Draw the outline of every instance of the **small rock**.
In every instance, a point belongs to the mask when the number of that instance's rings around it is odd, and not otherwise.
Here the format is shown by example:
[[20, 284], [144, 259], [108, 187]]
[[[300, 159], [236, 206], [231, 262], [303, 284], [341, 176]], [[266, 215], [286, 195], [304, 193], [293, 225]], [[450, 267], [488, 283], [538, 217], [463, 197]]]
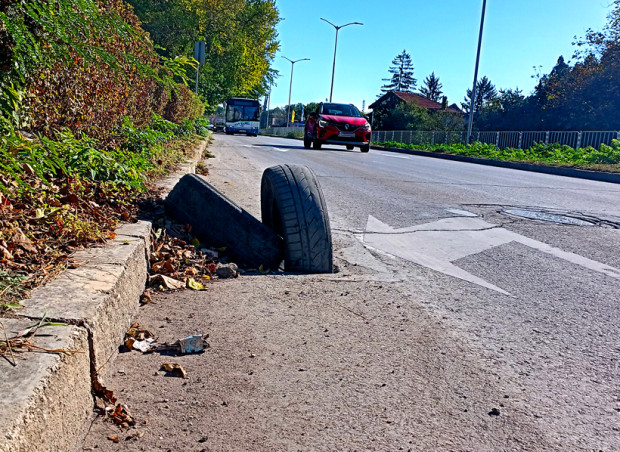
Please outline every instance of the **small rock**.
[[495, 408], [494, 408], [487, 414], [490, 416], [499, 416], [500, 414], [500, 413], [499, 409]]
[[238, 277], [238, 266], [232, 262], [228, 264], [218, 264], [216, 268], [216, 275], [220, 278], [224, 279], [229, 278], [234, 278]]

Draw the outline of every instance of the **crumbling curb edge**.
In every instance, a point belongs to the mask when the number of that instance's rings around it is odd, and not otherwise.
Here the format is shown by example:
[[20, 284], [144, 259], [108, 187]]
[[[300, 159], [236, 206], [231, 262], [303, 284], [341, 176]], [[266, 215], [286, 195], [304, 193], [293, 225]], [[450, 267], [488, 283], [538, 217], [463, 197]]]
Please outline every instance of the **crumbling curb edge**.
[[[12, 327], [9, 334], [46, 316], [47, 320], [68, 323], [68, 327], [46, 327], [45, 332], [55, 342], [48, 348], [64, 348], [81, 352], [70, 355], [58, 354], [33, 354], [13, 368], [7, 363], [3, 377], [8, 383], [0, 386], [0, 399], [5, 406], [0, 411], [0, 452], [75, 450], [85, 434], [86, 421], [92, 416], [94, 405], [93, 387], [95, 383], [103, 383], [128, 327], [135, 316], [147, 277], [151, 224], [142, 221], [134, 224], [122, 224], [116, 231], [116, 238], [102, 246], [81, 251], [72, 256], [76, 268], [66, 270], [45, 286], [35, 289], [29, 299], [23, 301], [24, 309], [16, 313], [20, 319], [2, 319]], [[201, 159], [208, 142], [204, 140], [196, 147], [191, 159], [181, 164], [179, 170], [158, 181], [157, 185], [163, 188], [163, 198], [185, 173], [195, 172], [196, 162]], [[16, 381], [7, 378], [17, 374]]]

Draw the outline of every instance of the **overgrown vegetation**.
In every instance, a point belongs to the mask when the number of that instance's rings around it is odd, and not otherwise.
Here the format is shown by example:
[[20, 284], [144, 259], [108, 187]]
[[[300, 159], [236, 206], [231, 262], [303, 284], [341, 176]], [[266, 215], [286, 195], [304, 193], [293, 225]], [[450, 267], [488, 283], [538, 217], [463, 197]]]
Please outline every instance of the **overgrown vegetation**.
[[[213, 112], [218, 104], [234, 96], [258, 98], [266, 93], [278, 74], [270, 66], [279, 47], [276, 27], [280, 20], [275, 0], [128, 0], [153, 40], [159, 46], [161, 55], [170, 58], [177, 55], [191, 55], [195, 41], [205, 41], [206, 53], [205, 64], [200, 69], [198, 92], [206, 104], [209, 112]], [[196, 77], [196, 70], [189, 70], [187, 76]]]
[[203, 117], [204, 104], [185, 84], [185, 75], [192, 59], [185, 56], [170, 58], [158, 55], [131, 8], [123, 0], [6, 0], [0, 5], [0, 310], [11, 307], [31, 288], [63, 269], [72, 251], [111, 238], [119, 221], [129, 221], [135, 217], [137, 201], [146, 195], [150, 179], [171, 169], [197, 141], [199, 135], [206, 136], [208, 123]]
[[475, 142], [470, 145], [460, 144], [438, 144], [434, 145], [428, 144], [407, 144], [395, 142], [385, 142], [376, 144], [387, 147], [410, 149], [432, 152], [437, 152], [468, 156], [510, 161], [521, 161], [554, 165], [579, 167], [620, 172], [620, 141], [614, 139], [609, 147], [602, 143], [600, 150], [590, 147], [575, 149], [567, 145], [553, 144], [537, 144], [527, 149], [508, 148], [502, 149], [492, 144]]
[[620, 130], [620, 33], [620, 0], [613, 0], [606, 26], [600, 31], [588, 30], [584, 38], [577, 40], [576, 45], [577, 50], [570, 61], [561, 56], [549, 74], [537, 74], [538, 82], [532, 94], [528, 96], [518, 89], [500, 89], [499, 93], [490, 83], [479, 92], [486, 96], [477, 100], [474, 125], [479, 130]]

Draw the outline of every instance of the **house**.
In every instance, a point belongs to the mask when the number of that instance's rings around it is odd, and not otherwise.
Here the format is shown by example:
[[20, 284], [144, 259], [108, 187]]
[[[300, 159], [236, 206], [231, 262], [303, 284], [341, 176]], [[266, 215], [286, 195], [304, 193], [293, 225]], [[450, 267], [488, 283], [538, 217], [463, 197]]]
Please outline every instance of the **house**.
[[373, 111], [373, 123], [377, 118], [375, 125], [384, 126], [389, 128], [389, 119], [386, 123], [378, 118], [387, 119], [395, 110], [399, 105], [404, 104], [414, 105], [425, 108], [431, 113], [444, 112], [462, 115], [462, 112], [456, 104], [447, 105], [447, 99], [445, 96], [442, 103], [435, 102], [419, 94], [409, 92], [393, 91], [389, 91], [369, 106]]

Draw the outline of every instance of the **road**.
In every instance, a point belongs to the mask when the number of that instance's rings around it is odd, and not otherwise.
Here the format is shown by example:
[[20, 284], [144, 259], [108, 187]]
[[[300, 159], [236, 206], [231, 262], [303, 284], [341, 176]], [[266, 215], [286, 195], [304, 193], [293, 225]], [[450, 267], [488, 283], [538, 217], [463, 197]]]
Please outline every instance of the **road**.
[[[604, 450], [620, 450], [620, 253], [620, 185], [372, 150], [367, 154], [329, 145], [320, 151], [303, 149], [300, 141], [266, 137], [234, 137], [217, 134], [210, 150], [218, 157], [209, 162], [209, 181], [233, 200], [258, 217], [260, 178], [263, 168], [282, 163], [304, 164], [315, 170], [326, 198], [334, 239], [334, 253], [339, 272], [331, 275], [244, 277], [227, 286], [226, 292], [212, 291], [209, 301], [198, 301], [194, 293], [161, 298], [178, 309], [184, 302], [208, 303], [209, 326], [227, 353], [218, 355], [214, 344], [213, 363], [229, 370], [211, 371], [209, 382], [226, 386], [226, 394], [237, 402], [226, 415], [214, 404], [206, 407], [212, 421], [207, 450]], [[252, 363], [251, 380], [240, 379], [237, 372]], [[146, 313], [142, 322], [163, 318], [163, 314]], [[555, 222], [522, 217], [533, 213]], [[244, 307], [243, 312], [230, 305], [231, 297]]]

